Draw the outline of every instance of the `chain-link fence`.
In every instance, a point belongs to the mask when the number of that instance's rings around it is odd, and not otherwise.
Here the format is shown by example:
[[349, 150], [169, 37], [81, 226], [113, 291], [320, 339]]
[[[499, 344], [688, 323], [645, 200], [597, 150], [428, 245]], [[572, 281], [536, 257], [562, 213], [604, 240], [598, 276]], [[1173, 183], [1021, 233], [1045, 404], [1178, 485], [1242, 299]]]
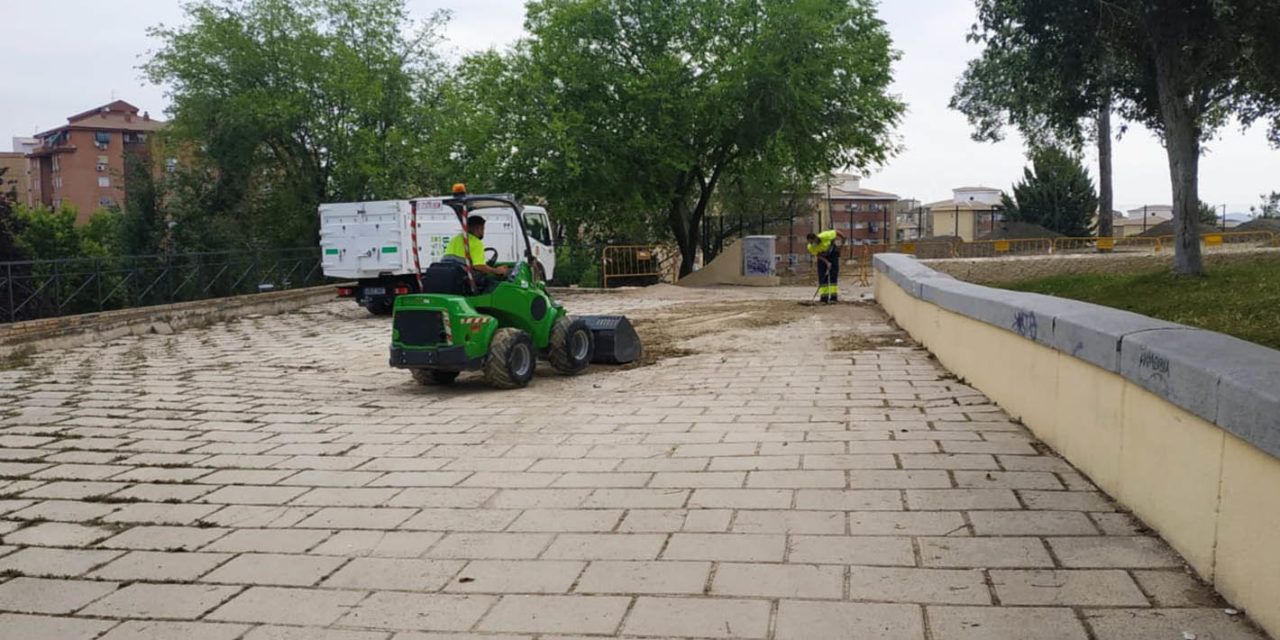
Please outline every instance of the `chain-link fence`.
[[191, 253], [141, 256], [117, 256], [34, 261], [0, 262], [0, 323], [4, 323], [110, 310], [138, 307], [320, 285], [324, 283], [318, 247], [260, 251]]

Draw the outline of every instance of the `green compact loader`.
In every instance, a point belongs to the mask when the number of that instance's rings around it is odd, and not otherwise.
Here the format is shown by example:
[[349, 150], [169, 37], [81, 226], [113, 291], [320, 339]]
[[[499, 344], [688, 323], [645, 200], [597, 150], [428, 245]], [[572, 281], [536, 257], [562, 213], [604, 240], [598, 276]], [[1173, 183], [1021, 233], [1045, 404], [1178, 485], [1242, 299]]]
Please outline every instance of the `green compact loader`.
[[[513, 210], [524, 239], [525, 259], [508, 265], [508, 275], [504, 278], [479, 273], [465, 260], [443, 261], [430, 265], [418, 275], [418, 293], [398, 296], [394, 303], [390, 366], [410, 370], [415, 380], [424, 385], [452, 384], [464, 371], [481, 371], [490, 385], [505, 389], [525, 387], [532, 378], [539, 358], [545, 359], [562, 375], [580, 374], [591, 362], [622, 364], [639, 358], [641, 345], [632, 325], [622, 316], [570, 316], [563, 306], [554, 300], [530, 263], [535, 265], [520, 205], [509, 195], [467, 195], [462, 185], [454, 186], [454, 196], [443, 201], [457, 213], [462, 234], [469, 214], [491, 206]], [[486, 250], [486, 263], [497, 267], [497, 251]]]

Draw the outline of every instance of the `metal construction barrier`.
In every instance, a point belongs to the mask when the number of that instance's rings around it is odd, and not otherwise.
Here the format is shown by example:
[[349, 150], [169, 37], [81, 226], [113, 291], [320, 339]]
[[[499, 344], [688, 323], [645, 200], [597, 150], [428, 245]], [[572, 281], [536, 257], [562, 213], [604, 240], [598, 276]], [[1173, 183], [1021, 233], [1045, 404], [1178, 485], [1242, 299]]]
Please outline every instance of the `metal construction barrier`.
[[603, 249], [601, 260], [602, 286], [606, 288], [613, 286], [645, 286], [665, 282], [674, 282], [679, 264], [679, 253], [657, 245], [610, 245]]
[[114, 256], [57, 260], [0, 262], [0, 323], [4, 323], [214, 298], [268, 291], [323, 285], [319, 247], [251, 252], [219, 252], [132, 256]]
[[872, 264], [875, 255], [894, 251], [895, 247], [888, 245], [855, 245], [853, 249], [855, 268], [854, 278], [859, 286], [871, 286]]
[[1034, 255], [1052, 253], [1053, 247], [1053, 239], [1045, 238], [1033, 238], [1029, 239], [1009, 239], [991, 240], [957, 243], [954, 246], [955, 253], [954, 257], [963, 258], [986, 257], [993, 257], [1009, 255]]
[[[1001, 257], [1015, 255], [1045, 255], [1099, 253], [1161, 253], [1174, 247], [1174, 235], [1150, 237], [1135, 236], [1125, 237], [1072, 237], [984, 240], [965, 242], [957, 240], [918, 240], [901, 243], [887, 250], [915, 255], [920, 259]], [[1270, 231], [1246, 231], [1242, 232], [1214, 232], [1202, 234], [1201, 243], [1205, 251], [1274, 247], [1280, 247], [1280, 236]]]

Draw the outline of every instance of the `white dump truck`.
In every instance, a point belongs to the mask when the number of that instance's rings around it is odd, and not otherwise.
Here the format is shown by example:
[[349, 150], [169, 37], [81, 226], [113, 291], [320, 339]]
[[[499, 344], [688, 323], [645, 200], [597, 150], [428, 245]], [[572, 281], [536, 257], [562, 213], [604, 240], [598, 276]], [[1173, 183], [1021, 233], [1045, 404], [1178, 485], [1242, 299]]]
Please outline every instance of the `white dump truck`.
[[[460, 221], [452, 209], [444, 205], [440, 197], [408, 200], [322, 204], [319, 209], [323, 272], [324, 276], [356, 282], [339, 287], [339, 296], [353, 298], [375, 315], [390, 315], [395, 296], [418, 292], [412, 236], [416, 217], [418, 247], [417, 264], [422, 270], [442, 259], [449, 241], [462, 232]], [[516, 262], [524, 259], [525, 251], [514, 211], [507, 207], [479, 208], [470, 213], [486, 219], [484, 243], [487, 257], [498, 262]], [[522, 212], [535, 262], [533, 267], [541, 281], [554, 278], [555, 254], [551, 223], [545, 208], [525, 205]]]

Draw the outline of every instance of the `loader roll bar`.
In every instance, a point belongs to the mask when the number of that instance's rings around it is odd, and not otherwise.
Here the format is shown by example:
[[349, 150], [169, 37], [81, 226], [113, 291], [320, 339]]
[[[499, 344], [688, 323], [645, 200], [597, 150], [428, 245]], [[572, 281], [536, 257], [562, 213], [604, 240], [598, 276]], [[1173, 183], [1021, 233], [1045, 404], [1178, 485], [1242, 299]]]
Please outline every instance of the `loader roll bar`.
[[523, 239], [525, 257], [535, 282], [539, 281], [537, 271], [534, 267], [535, 262], [529, 237], [523, 215], [524, 208], [518, 204], [513, 194], [493, 194], [471, 195], [466, 194], [464, 185], [454, 185], [454, 196], [443, 200], [443, 204], [450, 206], [458, 216], [464, 234], [467, 234], [466, 217], [469, 211], [486, 208], [507, 208], [513, 211]]

